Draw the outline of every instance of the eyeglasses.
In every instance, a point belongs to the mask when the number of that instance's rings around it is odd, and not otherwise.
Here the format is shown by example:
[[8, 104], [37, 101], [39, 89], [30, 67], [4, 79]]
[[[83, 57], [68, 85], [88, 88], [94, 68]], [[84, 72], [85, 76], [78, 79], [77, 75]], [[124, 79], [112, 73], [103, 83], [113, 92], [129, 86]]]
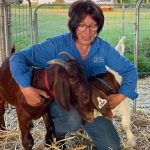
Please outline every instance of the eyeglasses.
[[88, 26], [84, 24], [79, 24], [77, 29], [80, 31], [84, 31], [88, 28], [91, 29], [89, 30], [93, 32], [97, 31], [98, 27], [97, 28], [97, 24], [92, 24]]

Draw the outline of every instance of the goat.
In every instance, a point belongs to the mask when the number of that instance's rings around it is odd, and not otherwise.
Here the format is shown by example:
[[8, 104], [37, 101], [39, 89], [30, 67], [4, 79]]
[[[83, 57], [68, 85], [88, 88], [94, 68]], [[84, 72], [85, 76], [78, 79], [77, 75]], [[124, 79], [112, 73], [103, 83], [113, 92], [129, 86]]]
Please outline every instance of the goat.
[[[113, 113], [116, 115], [120, 114], [122, 119], [122, 126], [126, 133], [128, 141], [127, 144], [128, 142], [128, 146], [134, 147], [136, 145], [136, 141], [134, 135], [131, 130], [131, 109], [129, 104], [130, 100], [131, 99], [127, 98], [122, 102], [114, 109]], [[124, 44], [125, 36], [123, 36], [119, 41], [116, 47], [114, 48], [122, 55], [124, 55], [125, 46]], [[116, 79], [119, 83], [120, 85], [122, 81], [122, 78], [118, 73], [113, 70], [110, 69], [109, 71], [113, 73]]]
[[[84, 77], [83, 69], [80, 63], [75, 59], [70, 57], [70, 60], [66, 61], [56, 59], [49, 62], [48, 68], [40, 69], [33, 68], [33, 73], [32, 86], [40, 89], [45, 91], [49, 94], [50, 98], [48, 99], [43, 98], [41, 102], [38, 106], [32, 106], [28, 104], [18, 85], [13, 78], [10, 71], [9, 62], [10, 57], [7, 57], [0, 68], [0, 129], [3, 130], [5, 129], [4, 113], [5, 111], [5, 101], [16, 107], [17, 114], [18, 116], [19, 126], [21, 133], [22, 140], [22, 144], [25, 150], [31, 150], [34, 144], [34, 140], [30, 132], [32, 125], [32, 120], [40, 118], [42, 115], [46, 129], [46, 133], [45, 138], [46, 144], [50, 144], [52, 140], [52, 134], [54, 131], [52, 118], [48, 113], [47, 108], [51, 101], [56, 100], [64, 109], [69, 110], [71, 105], [76, 104], [80, 101], [80, 105], [88, 103], [90, 95], [89, 84], [85, 76]], [[90, 111], [85, 114], [87, 119], [91, 120], [93, 119], [93, 115]]]
[[[89, 79], [90, 83], [100, 90], [104, 92], [107, 96], [114, 93], [117, 93], [119, 86], [121, 83], [122, 79], [120, 75], [116, 72], [110, 69], [109, 70], [109, 71], [103, 74], [100, 74], [95, 77]], [[113, 111], [113, 115], [121, 115], [122, 120], [122, 124], [123, 128], [125, 131], [127, 136], [128, 142], [127, 142], [129, 147], [130, 146], [134, 147], [136, 143], [134, 135], [131, 130], [131, 117], [130, 119], [131, 110], [129, 106], [129, 98], [127, 98], [117, 106]], [[122, 37], [119, 41], [116, 47], [116, 50], [120, 52], [120, 54], [124, 55], [124, 49], [125, 47], [123, 42], [124, 42], [125, 37]], [[94, 110], [94, 115], [95, 117], [100, 115], [100, 111], [97, 112], [97, 108], [95, 112]], [[99, 95], [101, 95], [101, 93], [99, 90]], [[97, 101], [96, 98], [95, 101]]]

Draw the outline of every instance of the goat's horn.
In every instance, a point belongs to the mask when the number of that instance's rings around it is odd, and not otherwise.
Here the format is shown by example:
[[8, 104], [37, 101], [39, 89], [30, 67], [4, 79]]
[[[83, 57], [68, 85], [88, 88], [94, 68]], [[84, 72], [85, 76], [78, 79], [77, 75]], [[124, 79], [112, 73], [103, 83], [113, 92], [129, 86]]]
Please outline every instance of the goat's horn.
[[73, 56], [66, 52], [60, 52], [59, 55], [64, 55], [68, 57], [69, 59], [74, 60], [76, 59], [73, 57]]
[[69, 63], [63, 60], [55, 59], [52, 60], [47, 62], [49, 64], [55, 64], [59, 65], [63, 67], [67, 70], [69, 70], [70, 67], [68, 66], [70, 66]]

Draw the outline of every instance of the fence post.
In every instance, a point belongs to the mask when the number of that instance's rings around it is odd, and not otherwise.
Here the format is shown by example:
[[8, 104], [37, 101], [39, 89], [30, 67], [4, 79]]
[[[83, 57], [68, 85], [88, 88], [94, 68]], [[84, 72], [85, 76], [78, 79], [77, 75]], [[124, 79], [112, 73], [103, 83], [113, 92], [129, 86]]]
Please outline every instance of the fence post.
[[124, 27], [125, 21], [124, 23], [125, 18], [124, 20], [125, 16], [125, 6], [123, 2], [122, 5], [122, 35], [124, 35]]
[[38, 31], [37, 18], [37, 12], [34, 12], [33, 23], [32, 22], [33, 26], [33, 38], [34, 40], [33, 41], [35, 45], [38, 41]]
[[32, 46], [34, 42], [33, 35], [33, 26], [32, 22], [33, 24], [32, 15], [32, 5], [30, 0], [26, 0], [28, 1], [29, 11], [29, 23], [30, 37], [31, 41], [30, 43]]
[[4, 40], [3, 29], [3, 8], [2, 1], [0, 1], [0, 66], [3, 60], [4, 44]]
[[[47, 6], [47, 4], [42, 4], [37, 7], [36, 8], [34, 11], [33, 18], [32, 23], [33, 21], [32, 25], [33, 24], [32, 28], [33, 26], [33, 33], [34, 39], [33, 37], [34, 41], [34, 44], [38, 43], [38, 23], [37, 12], [39, 8], [43, 6]], [[48, 6], [51, 6], [51, 4], [48, 4]]]
[[[135, 19], [135, 42], [134, 47], [135, 45], [134, 50], [134, 63], [137, 69], [138, 67], [138, 50], [139, 36], [139, 18], [140, 10], [140, 6], [143, 0], [138, 0], [136, 4], [136, 8]], [[136, 112], [136, 101], [133, 101], [133, 111]]]
[[11, 20], [10, 16], [12, 15], [10, 15], [11, 9], [11, 3], [13, 2], [9, 1], [2, 0], [2, 4], [3, 2], [2, 6], [3, 20], [3, 28], [2, 26], [3, 30], [3, 32], [4, 36], [3, 34], [4, 40], [4, 44], [3, 42], [4, 46], [3, 59], [7, 56], [9, 55], [12, 43], [11, 40]]

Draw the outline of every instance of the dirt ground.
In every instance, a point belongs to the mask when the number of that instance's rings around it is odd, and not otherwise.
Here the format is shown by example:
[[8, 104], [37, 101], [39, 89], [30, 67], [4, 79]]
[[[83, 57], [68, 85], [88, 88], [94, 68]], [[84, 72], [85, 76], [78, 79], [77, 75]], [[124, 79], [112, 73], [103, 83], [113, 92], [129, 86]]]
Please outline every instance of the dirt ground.
[[142, 108], [148, 110], [150, 110], [150, 77], [142, 79], [141, 78], [138, 82], [137, 91], [139, 94], [139, 96], [137, 100], [137, 106], [138, 108]]

